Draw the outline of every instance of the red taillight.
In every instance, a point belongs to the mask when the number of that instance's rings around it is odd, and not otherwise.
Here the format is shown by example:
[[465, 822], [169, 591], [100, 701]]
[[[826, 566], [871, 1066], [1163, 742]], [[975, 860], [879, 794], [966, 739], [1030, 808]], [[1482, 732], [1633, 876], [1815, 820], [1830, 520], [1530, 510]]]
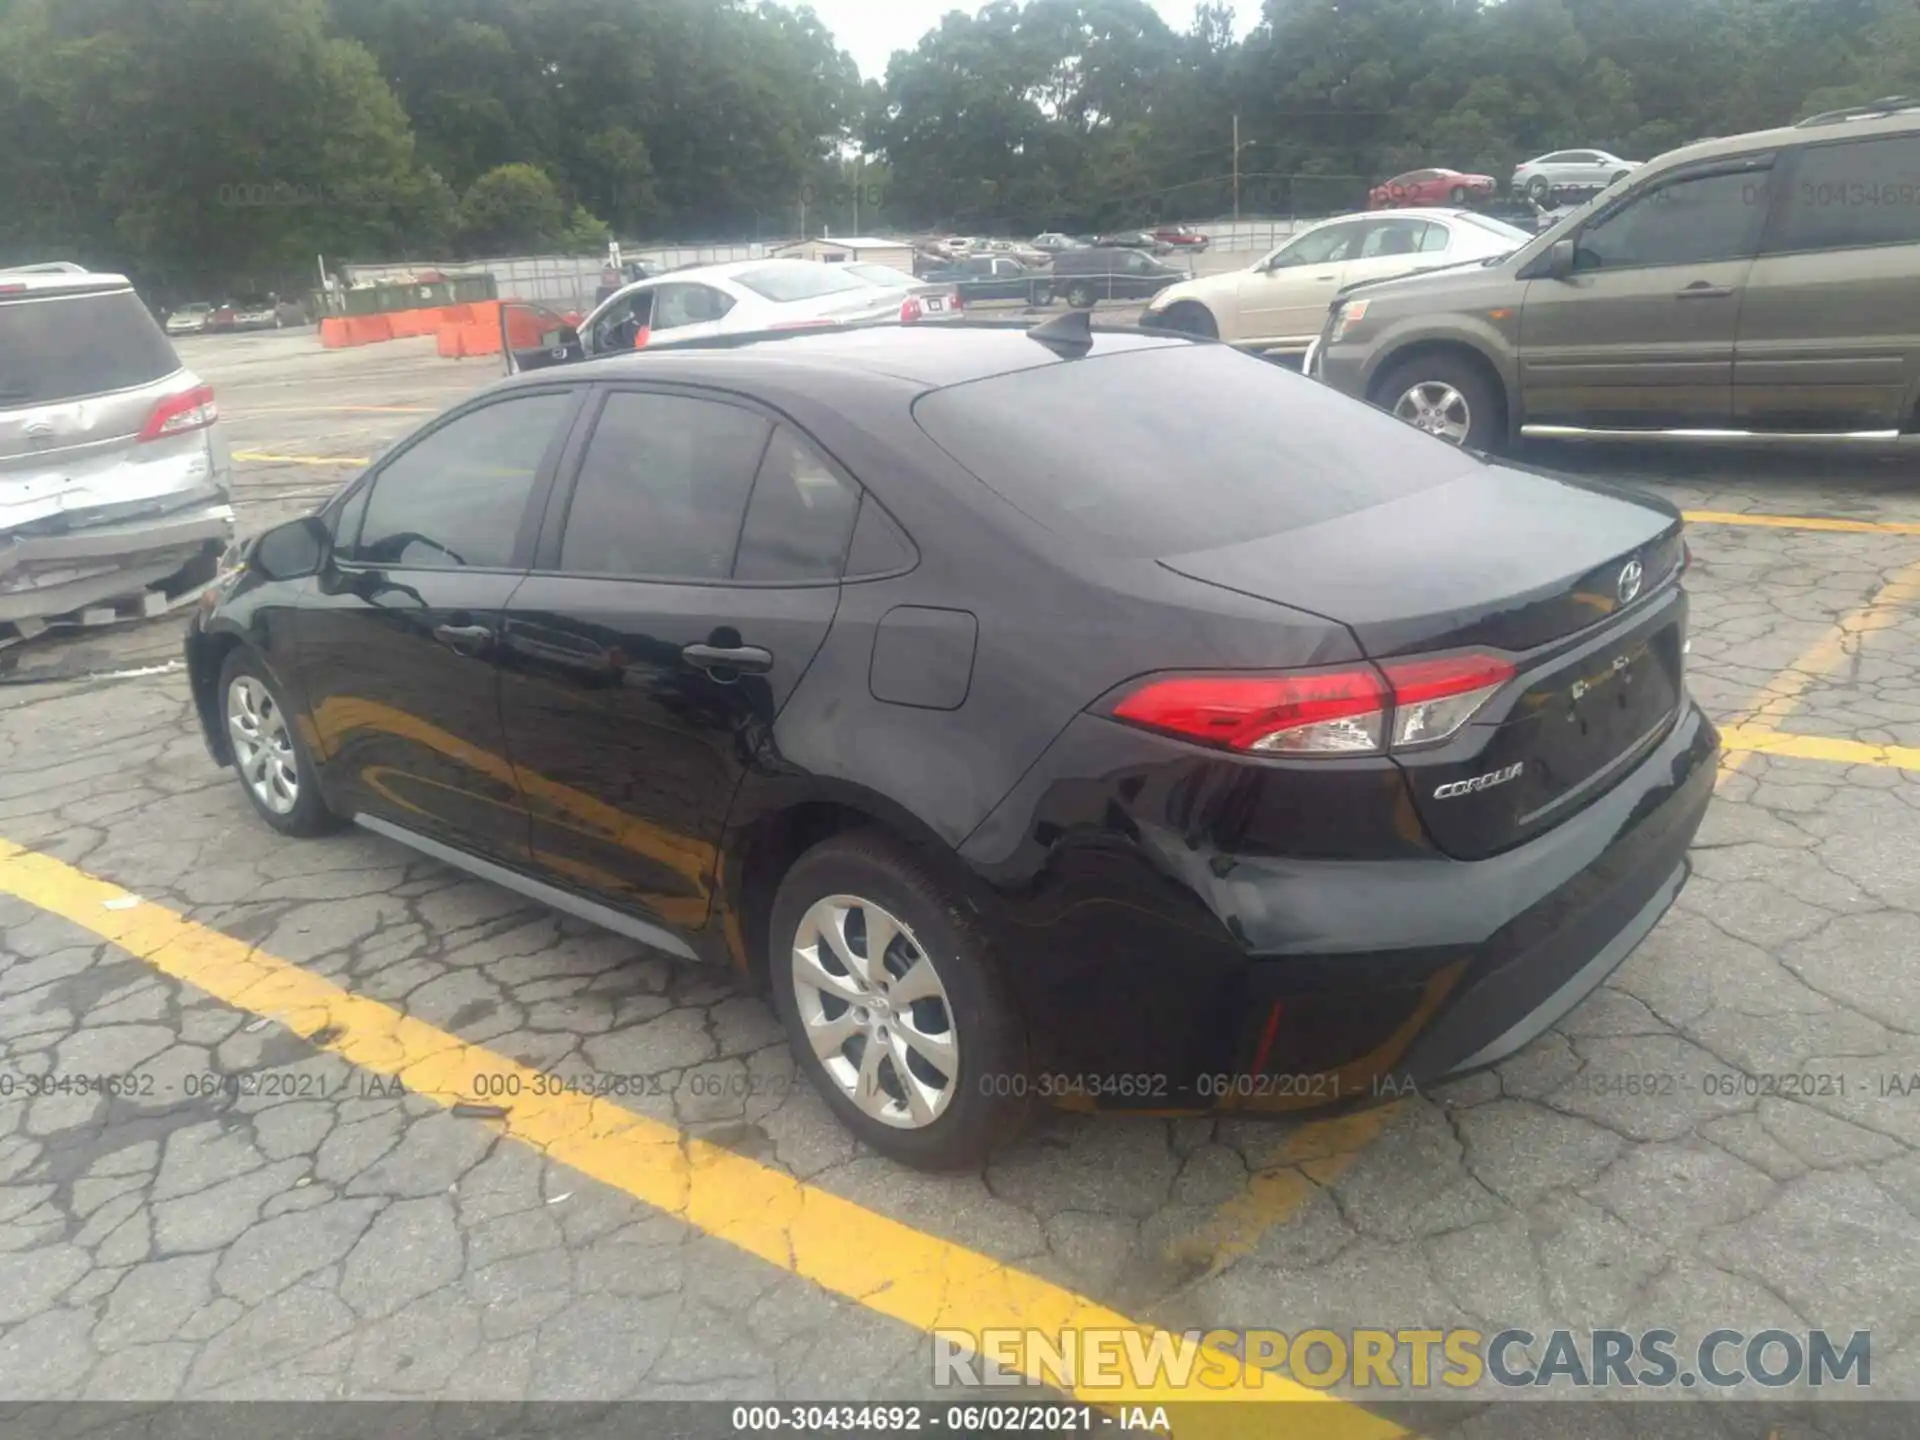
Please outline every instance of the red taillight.
[[1114, 709], [1115, 717], [1210, 744], [1258, 753], [1366, 753], [1380, 750], [1388, 698], [1380, 679], [1370, 668], [1273, 676], [1172, 677], [1151, 681], [1122, 700]]
[[908, 297], [902, 301], [899, 314], [899, 320], [901, 324], [912, 323], [921, 319], [924, 313], [921, 302], [916, 297]]
[[955, 291], [948, 302], [950, 310], [959, 311], [965, 308], [964, 296], [961, 292]]
[[191, 390], [164, 398], [155, 405], [138, 437], [139, 442], [148, 442], [205, 428], [215, 424], [219, 417], [213, 390], [210, 386], [202, 385]]
[[1689, 543], [1683, 540], [1682, 556], [1679, 569], [1682, 574], [1686, 573], [1690, 569], [1693, 562]]
[[1516, 673], [1514, 665], [1501, 657], [1478, 653], [1459, 656], [1386, 662], [1381, 665], [1394, 695], [1394, 709], [1391, 748], [1397, 750], [1439, 743], [1457, 733]]
[[1112, 710], [1116, 718], [1199, 742], [1251, 753], [1305, 755], [1362, 755], [1434, 745], [1454, 736], [1516, 673], [1510, 661], [1477, 653], [1461, 656], [1386, 662], [1382, 665], [1262, 676], [1173, 676], [1150, 680], [1123, 698]]

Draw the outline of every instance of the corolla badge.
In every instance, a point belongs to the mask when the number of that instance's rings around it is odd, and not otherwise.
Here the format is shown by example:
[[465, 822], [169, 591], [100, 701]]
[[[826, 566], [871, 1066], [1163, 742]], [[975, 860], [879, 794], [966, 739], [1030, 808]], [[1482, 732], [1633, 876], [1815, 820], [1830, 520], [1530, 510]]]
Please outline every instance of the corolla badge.
[[1439, 787], [1432, 793], [1435, 800], [1446, 799], [1477, 792], [1508, 782], [1516, 778], [1524, 771], [1524, 761], [1468, 780], [1453, 782]]
[[1628, 562], [1620, 571], [1617, 581], [1617, 593], [1620, 605], [1630, 604], [1640, 593], [1643, 581], [1643, 568], [1638, 560]]
[[32, 422], [24, 427], [24, 433], [28, 442], [37, 449], [47, 447], [53, 440], [55, 433], [54, 427], [46, 422]]

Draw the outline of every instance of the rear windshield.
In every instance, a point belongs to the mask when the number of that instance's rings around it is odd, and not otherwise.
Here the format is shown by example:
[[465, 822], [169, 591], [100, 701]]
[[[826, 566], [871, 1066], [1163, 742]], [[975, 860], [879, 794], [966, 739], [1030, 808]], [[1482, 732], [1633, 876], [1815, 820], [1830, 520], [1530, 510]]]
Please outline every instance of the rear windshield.
[[1306, 527], [1446, 483], [1479, 463], [1467, 455], [1368, 405], [1225, 346], [1179, 344], [1059, 363], [934, 391], [916, 402], [915, 417], [931, 438], [1005, 500], [1048, 529], [1070, 540], [1131, 557], [1180, 555]]
[[888, 266], [861, 263], [845, 265], [846, 271], [872, 283], [893, 288], [911, 288], [917, 284], [915, 277]]
[[814, 262], [795, 262], [794, 264], [744, 272], [733, 277], [734, 282], [767, 299], [779, 303], [796, 302], [840, 293], [857, 291], [870, 288], [866, 283], [837, 266]]
[[100, 294], [12, 300], [0, 299], [0, 408], [45, 404], [136, 387], [156, 381], [180, 369], [180, 360], [160, 328], [132, 290]]

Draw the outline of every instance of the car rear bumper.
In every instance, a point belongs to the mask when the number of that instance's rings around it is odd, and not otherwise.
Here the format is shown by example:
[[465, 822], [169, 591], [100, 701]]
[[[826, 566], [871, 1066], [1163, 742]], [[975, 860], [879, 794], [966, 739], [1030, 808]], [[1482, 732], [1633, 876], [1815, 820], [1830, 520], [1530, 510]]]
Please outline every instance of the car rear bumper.
[[163, 515], [86, 526], [63, 533], [0, 537], [0, 623], [57, 619], [99, 604], [135, 597], [209, 554], [213, 559], [233, 541], [234, 511], [224, 498], [206, 500]]
[[[1346, 861], [1209, 853], [1199, 818], [1171, 829], [1157, 817], [1126, 812], [1143, 767], [1103, 763], [1108, 780], [1050, 784], [1081, 815], [1079, 844], [1011, 887], [1017, 868], [978, 864], [997, 842], [990, 822], [969, 844], [978, 872], [1000, 889], [1001, 933], [1011, 979], [1026, 1006], [1037, 1069], [1052, 1093], [1071, 1106], [1181, 1111], [1293, 1111], [1396, 1094], [1499, 1061], [1546, 1030], [1604, 981], [1652, 929], [1686, 880], [1686, 852], [1711, 800], [1719, 737], [1690, 700], [1661, 744], [1611, 791], [1550, 832], [1488, 859], [1460, 863], [1429, 852], [1396, 859]], [[1049, 817], [1039, 820], [1040, 833], [1071, 828]], [[1008, 799], [1030, 815], [1033, 796]], [[1022, 787], [1050, 787], [1044, 773]], [[1128, 850], [1143, 862], [1127, 875]]]

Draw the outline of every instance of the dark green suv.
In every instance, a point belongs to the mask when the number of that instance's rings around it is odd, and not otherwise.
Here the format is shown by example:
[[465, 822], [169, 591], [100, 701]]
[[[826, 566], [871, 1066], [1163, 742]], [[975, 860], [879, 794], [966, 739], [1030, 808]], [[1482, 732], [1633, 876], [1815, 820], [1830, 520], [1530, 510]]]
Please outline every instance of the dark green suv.
[[1818, 116], [1791, 127], [1701, 142], [1662, 156], [1615, 184], [1508, 257], [1347, 288], [1336, 300], [1307, 361], [1308, 372], [1339, 390], [1366, 398], [1439, 437], [1480, 450], [1499, 451], [1519, 436], [1889, 441], [1920, 426], [1920, 101], [1901, 97]]

